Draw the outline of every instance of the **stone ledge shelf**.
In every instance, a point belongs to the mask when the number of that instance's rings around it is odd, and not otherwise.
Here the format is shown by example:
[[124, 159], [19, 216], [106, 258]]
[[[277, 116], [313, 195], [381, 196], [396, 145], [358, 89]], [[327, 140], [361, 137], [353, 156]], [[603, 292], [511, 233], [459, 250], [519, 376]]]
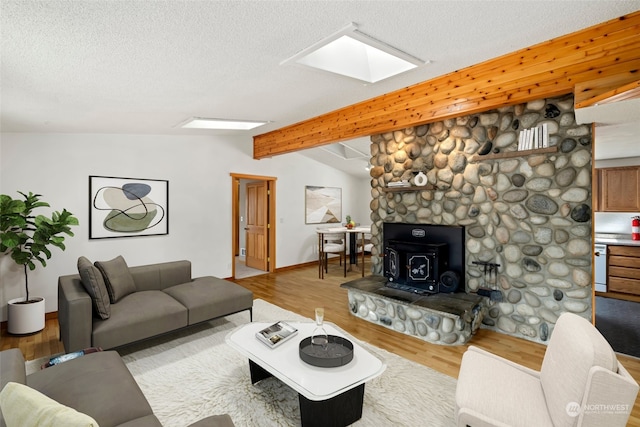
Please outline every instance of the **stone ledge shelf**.
[[525, 157], [530, 155], [552, 153], [558, 153], [558, 147], [554, 146], [548, 147], [535, 149], [515, 151], [488, 154], [484, 155], [475, 155], [470, 158], [469, 162], [472, 163], [478, 162], [486, 160], [495, 160], [520, 157]]
[[350, 311], [356, 316], [371, 322], [435, 344], [446, 345], [461, 345], [467, 343], [480, 326], [484, 311], [481, 303], [484, 297], [463, 293], [442, 293], [430, 295], [419, 295], [386, 287], [387, 278], [380, 276], [369, 276], [341, 284], [341, 287], [347, 289]]

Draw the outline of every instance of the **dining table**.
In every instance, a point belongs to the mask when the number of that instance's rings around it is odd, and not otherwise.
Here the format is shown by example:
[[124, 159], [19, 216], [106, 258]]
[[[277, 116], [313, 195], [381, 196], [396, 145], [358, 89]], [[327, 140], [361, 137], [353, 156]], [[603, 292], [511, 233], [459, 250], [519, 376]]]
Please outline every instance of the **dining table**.
[[[362, 252], [361, 273], [362, 277], [364, 277], [365, 254], [364, 248], [365, 234], [371, 234], [371, 226], [356, 226], [351, 228], [344, 226], [341, 227], [335, 227], [317, 228], [318, 241], [319, 255], [318, 259], [319, 263], [319, 278], [324, 279], [324, 270], [323, 266], [325, 261], [324, 257], [327, 256], [324, 252], [325, 236], [332, 234], [341, 234], [346, 242], [346, 236], [349, 235], [349, 271], [352, 271], [352, 266], [358, 264], [357, 241], [359, 236], [361, 239]], [[346, 277], [347, 268], [345, 259], [344, 276]], [[345, 256], [346, 254], [346, 246], [345, 248]]]

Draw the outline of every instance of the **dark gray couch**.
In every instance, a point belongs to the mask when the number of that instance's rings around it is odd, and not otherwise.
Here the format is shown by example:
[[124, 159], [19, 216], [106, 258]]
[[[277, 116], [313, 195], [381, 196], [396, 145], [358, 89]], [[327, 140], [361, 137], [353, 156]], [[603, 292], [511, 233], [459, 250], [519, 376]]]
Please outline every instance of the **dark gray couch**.
[[238, 284], [211, 276], [195, 278], [191, 278], [191, 262], [183, 260], [127, 268], [133, 279], [135, 290], [109, 305], [109, 318], [103, 319], [96, 314], [95, 301], [84, 286], [79, 274], [60, 276], [58, 282], [58, 316], [61, 338], [67, 353], [91, 347], [110, 349], [209, 320], [247, 310], [252, 321], [253, 293]]
[[[44, 394], [57, 402], [90, 416], [102, 427], [118, 426], [137, 427], [161, 427], [147, 400], [117, 352], [111, 351], [93, 353], [26, 375], [24, 357], [19, 349], [11, 349], [0, 352], [0, 391], [8, 381], [24, 384]], [[191, 427], [234, 427], [231, 419], [227, 414], [210, 416], [191, 425]], [[4, 419], [0, 411], [0, 427], [5, 427]]]

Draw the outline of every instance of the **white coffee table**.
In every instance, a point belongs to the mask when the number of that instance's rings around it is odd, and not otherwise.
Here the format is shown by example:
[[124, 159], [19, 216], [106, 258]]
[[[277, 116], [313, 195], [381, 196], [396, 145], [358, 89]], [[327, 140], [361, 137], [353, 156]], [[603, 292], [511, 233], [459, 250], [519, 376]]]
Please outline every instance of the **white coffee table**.
[[386, 364], [365, 350], [350, 336], [333, 324], [329, 323], [324, 324], [327, 334], [345, 337], [354, 344], [354, 357], [349, 363], [341, 367], [325, 368], [310, 365], [300, 359], [299, 352], [299, 344], [301, 340], [312, 335], [316, 323], [310, 322], [287, 322], [299, 329], [298, 335], [275, 348], [270, 348], [255, 338], [255, 333], [273, 323], [252, 322], [234, 329], [226, 337], [226, 342], [249, 359], [252, 384], [273, 375], [298, 393], [302, 425], [306, 427], [319, 426], [347, 426], [361, 418], [365, 382], [378, 376], [386, 369]]

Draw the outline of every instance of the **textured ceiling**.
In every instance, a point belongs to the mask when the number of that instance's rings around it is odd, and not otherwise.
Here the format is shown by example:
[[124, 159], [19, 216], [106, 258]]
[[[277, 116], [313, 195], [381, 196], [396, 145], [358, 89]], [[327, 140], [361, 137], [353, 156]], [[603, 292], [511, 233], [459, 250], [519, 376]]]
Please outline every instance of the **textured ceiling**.
[[[1, 110], [0, 125], [3, 132], [55, 132], [179, 134], [224, 134], [220, 131], [181, 130], [175, 126], [192, 116], [240, 119], [267, 120], [272, 123], [245, 133], [248, 138], [416, 83], [638, 10], [639, 1], [250, 1], [59, 1], [1, 0]], [[362, 32], [430, 63], [399, 76], [369, 86], [355, 80], [280, 62], [340, 29], [352, 21]]]

